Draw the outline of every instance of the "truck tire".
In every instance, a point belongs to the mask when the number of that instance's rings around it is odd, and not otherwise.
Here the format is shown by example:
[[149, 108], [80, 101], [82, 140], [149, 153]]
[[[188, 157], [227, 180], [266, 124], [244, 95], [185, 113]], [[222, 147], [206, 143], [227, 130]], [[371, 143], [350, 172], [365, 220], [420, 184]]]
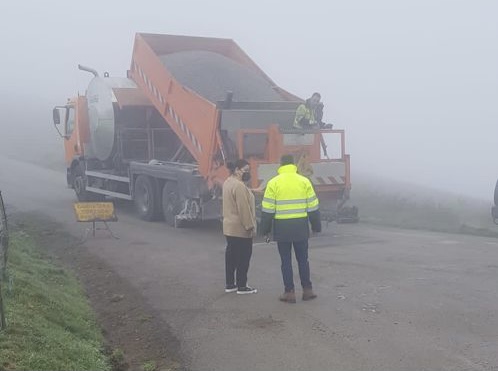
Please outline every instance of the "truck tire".
[[160, 215], [160, 197], [156, 184], [153, 179], [145, 175], [139, 175], [135, 181], [134, 192], [134, 203], [140, 218], [147, 221], [153, 221], [159, 219]]
[[494, 197], [494, 202], [495, 206], [498, 206], [498, 180], [495, 186]]
[[162, 195], [162, 203], [164, 218], [167, 224], [174, 227], [180, 227], [182, 223], [179, 221], [175, 221], [177, 215], [181, 212], [184, 205], [185, 200], [180, 194], [178, 184], [175, 182], [169, 181], [164, 184]]
[[106, 196], [86, 191], [87, 181], [84, 172], [84, 168], [79, 164], [74, 166], [73, 171], [73, 181], [72, 185], [78, 200], [78, 201], [83, 202], [94, 202], [103, 201]]

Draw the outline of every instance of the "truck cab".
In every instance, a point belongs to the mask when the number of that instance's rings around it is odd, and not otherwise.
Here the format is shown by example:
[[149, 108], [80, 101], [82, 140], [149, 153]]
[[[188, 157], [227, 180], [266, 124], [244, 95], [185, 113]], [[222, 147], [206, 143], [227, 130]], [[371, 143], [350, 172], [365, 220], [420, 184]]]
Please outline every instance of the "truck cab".
[[77, 174], [83, 170], [78, 168], [79, 159], [84, 157], [84, 143], [88, 141], [89, 133], [88, 126], [86, 97], [79, 97], [69, 99], [64, 106], [56, 106], [53, 110], [53, 120], [55, 128], [64, 141], [64, 145], [65, 161], [67, 173], [67, 183], [68, 187], [75, 189], [81, 188], [82, 184], [75, 184]]

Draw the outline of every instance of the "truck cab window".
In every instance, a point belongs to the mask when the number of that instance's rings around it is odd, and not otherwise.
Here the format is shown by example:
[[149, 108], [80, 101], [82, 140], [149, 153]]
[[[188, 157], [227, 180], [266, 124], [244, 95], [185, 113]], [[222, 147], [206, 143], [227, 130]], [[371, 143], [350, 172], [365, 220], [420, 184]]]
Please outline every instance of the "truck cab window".
[[65, 132], [65, 135], [69, 137], [70, 136], [71, 136], [74, 130], [75, 122], [75, 111], [74, 107], [70, 106], [66, 108]]

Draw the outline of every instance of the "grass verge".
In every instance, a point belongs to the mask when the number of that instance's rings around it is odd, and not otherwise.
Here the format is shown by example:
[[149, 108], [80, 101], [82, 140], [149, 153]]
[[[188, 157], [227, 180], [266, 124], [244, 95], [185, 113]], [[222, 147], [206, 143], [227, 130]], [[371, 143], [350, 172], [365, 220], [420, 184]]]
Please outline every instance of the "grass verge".
[[110, 366], [103, 352], [103, 338], [83, 291], [75, 277], [69, 272], [52, 264], [41, 256], [33, 237], [21, 231], [15, 231], [12, 235], [9, 251], [8, 274], [11, 278], [11, 290], [4, 286], [3, 294], [7, 320], [7, 329], [0, 333], [0, 370], [109, 370]]
[[403, 228], [451, 233], [466, 234], [489, 237], [498, 237], [498, 228], [493, 224], [491, 216], [491, 202], [474, 199], [467, 197], [430, 189], [419, 186], [399, 184], [386, 184], [380, 181], [374, 182], [357, 184], [352, 194], [351, 203], [359, 207], [361, 221], [366, 223]]

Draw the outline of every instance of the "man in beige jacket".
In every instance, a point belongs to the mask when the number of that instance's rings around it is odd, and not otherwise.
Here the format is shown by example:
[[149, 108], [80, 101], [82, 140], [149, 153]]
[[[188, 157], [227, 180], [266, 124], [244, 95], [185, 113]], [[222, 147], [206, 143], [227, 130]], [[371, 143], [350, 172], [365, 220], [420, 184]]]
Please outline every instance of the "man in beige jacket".
[[223, 232], [226, 238], [227, 244], [225, 255], [225, 261], [226, 281], [225, 292], [237, 292], [237, 294], [250, 294], [258, 292], [254, 288], [247, 286], [247, 274], [252, 253], [253, 238], [256, 234], [255, 200], [254, 196], [245, 183], [250, 179], [250, 167], [246, 160], [241, 159], [233, 163], [226, 164], [231, 174], [223, 184]]

